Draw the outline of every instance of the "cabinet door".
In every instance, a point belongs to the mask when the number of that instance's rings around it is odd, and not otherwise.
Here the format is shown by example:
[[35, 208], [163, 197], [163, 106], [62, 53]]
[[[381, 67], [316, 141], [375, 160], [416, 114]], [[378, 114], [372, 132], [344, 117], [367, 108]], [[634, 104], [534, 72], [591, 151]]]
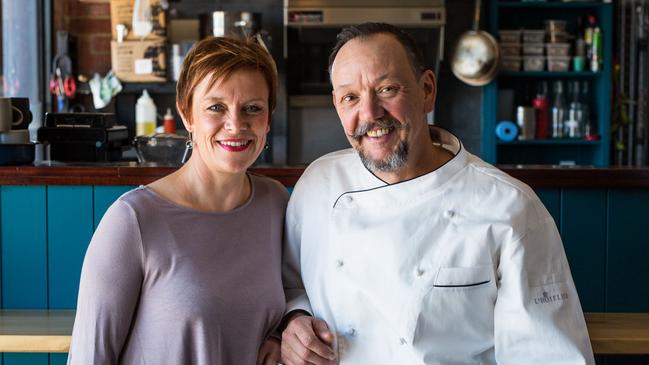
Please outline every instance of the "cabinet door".
[[47, 188], [48, 250], [49, 309], [75, 309], [80, 273], [87, 246], [91, 238], [93, 230], [93, 186], [50, 186]]
[[[38, 309], [47, 308], [47, 259], [46, 186], [0, 186], [0, 211], [2, 274], [2, 309]], [[15, 354], [7, 353], [2, 355], [2, 365], [48, 365], [48, 354]]]

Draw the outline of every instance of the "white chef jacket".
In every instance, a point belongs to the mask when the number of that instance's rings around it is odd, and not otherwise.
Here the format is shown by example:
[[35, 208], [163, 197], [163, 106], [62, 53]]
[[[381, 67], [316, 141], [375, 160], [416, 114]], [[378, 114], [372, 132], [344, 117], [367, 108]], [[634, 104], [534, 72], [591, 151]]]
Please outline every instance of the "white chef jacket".
[[336, 338], [334, 346], [342, 364], [595, 364], [582, 311], [560, 238], [553, 219], [529, 187], [467, 152], [456, 137], [440, 128], [431, 127], [432, 140], [455, 154], [450, 161], [433, 172], [395, 184], [387, 184], [368, 171], [352, 149], [331, 153], [311, 163], [295, 186], [287, 210], [284, 273], [288, 310], [303, 309], [326, 321]]

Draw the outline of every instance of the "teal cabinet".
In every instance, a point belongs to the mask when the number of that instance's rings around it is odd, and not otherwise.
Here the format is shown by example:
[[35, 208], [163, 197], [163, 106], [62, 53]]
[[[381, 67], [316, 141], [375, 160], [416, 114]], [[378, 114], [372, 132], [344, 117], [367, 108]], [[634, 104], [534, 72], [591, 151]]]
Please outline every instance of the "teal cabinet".
[[[545, 71], [501, 71], [496, 79], [486, 86], [483, 93], [482, 148], [481, 154], [486, 161], [496, 164], [559, 164], [563, 163], [604, 167], [609, 165], [610, 138], [613, 31], [613, 4], [593, 1], [562, 2], [489, 1], [489, 32], [498, 39], [499, 30], [526, 29], [531, 30], [544, 28], [543, 20], [554, 19], [567, 21], [568, 30], [575, 30], [578, 17], [595, 16], [603, 33], [603, 64], [600, 72], [574, 71], [555, 72]], [[516, 106], [532, 106], [532, 99], [537, 93], [536, 87], [544, 81], [548, 86], [548, 101], [552, 104], [552, 85], [553, 81], [563, 81], [565, 98], [569, 98], [568, 84], [575, 81], [588, 88], [587, 97], [583, 101], [588, 105], [593, 128], [599, 136], [599, 140], [572, 139], [568, 138], [519, 140], [505, 142], [498, 139], [495, 132], [497, 124], [502, 120], [510, 119], [516, 123]]]
[[47, 228], [48, 266], [48, 308], [55, 309], [71, 309], [76, 307], [76, 295], [78, 291], [78, 280], [80, 269], [86, 249], [93, 232], [93, 186], [48, 186], [47, 191]]
[[536, 192], [554, 219], [560, 232], [573, 277], [578, 291], [582, 307], [585, 312], [649, 312], [649, 287], [638, 283], [649, 282], [649, 238], [646, 234], [646, 209], [649, 205], [649, 190], [589, 189], [540, 189]]
[[[81, 267], [87, 246], [96, 227], [108, 207], [121, 195], [135, 186], [0, 186], [0, 282], [0, 302], [3, 308], [66, 309], [75, 308]], [[649, 236], [645, 235], [646, 219], [645, 208], [649, 206], [649, 189], [551, 189], [536, 189], [560, 231], [584, 312], [649, 312], [649, 287], [642, 284], [649, 281]], [[3, 354], [0, 365], [41, 365], [66, 364], [66, 354]], [[627, 364], [628, 359], [607, 358], [598, 359], [599, 364]]]
[[[0, 301], [3, 309], [75, 309], [81, 268], [86, 249], [96, 225], [108, 207], [123, 193], [133, 188], [132, 186], [0, 186], [0, 245], [1, 279]], [[67, 361], [67, 354], [24, 354], [6, 353], [1, 356], [0, 365], [64, 365]]]
[[47, 203], [46, 186], [2, 186], [0, 192], [0, 215], [2, 278], [2, 309], [30, 309], [47, 308], [48, 303], [47, 252]]
[[606, 306], [609, 311], [626, 312], [649, 312], [649, 274], [649, 235], [647, 235], [647, 214], [643, 214], [649, 206], [649, 191], [643, 190], [625, 190], [623, 191], [609, 191], [608, 196], [607, 215], [609, 219], [607, 234], [608, 247], [607, 264], [608, 276], [607, 285]]

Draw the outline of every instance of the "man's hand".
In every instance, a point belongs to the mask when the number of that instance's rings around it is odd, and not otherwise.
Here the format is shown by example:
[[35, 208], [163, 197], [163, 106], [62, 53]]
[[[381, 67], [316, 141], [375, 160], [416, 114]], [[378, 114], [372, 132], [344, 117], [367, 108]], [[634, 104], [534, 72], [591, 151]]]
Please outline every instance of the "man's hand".
[[332, 365], [337, 363], [336, 356], [331, 346], [335, 337], [329, 330], [327, 324], [323, 321], [300, 313], [290, 318], [287, 326], [282, 335], [281, 354], [285, 365], [301, 365], [305, 364], [324, 365]]
[[281, 362], [280, 341], [277, 339], [271, 337], [264, 342], [260, 348], [256, 365], [275, 365]]

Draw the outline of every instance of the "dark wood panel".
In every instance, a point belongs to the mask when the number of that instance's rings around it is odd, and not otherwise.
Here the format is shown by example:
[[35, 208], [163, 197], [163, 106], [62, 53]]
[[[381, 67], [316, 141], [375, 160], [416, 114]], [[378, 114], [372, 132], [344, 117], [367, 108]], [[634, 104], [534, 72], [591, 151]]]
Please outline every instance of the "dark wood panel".
[[527, 183], [534, 188], [549, 187], [605, 188], [649, 188], [649, 168], [619, 168], [615, 167], [609, 168], [569, 167], [535, 166], [527, 166], [520, 168], [512, 166], [498, 166], [503, 170], [512, 176]]
[[647, 232], [648, 217], [646, 213], [649, 202], [649, 191], [643, 190], [616, 190], [609, 190], [607, 216], [608, 220], [607, 245], [607, 264], [608, 268], [606, 282], [606, 312], [649, 312], [649, 264], [649, 236]]
[[[120, 163], [122, 164], [78, 166], [0, 166], [0, 185], [145, 185], [174, 171], [177, 168], [169, 167], [141, 166], [135, 163]], [[504, 171], [528, 184], [534, 188], [553, 188], [568, 187], [591, 188], [649, 188], [649, 168], [608, 168], [529, 166], [522, 167], [510, 166], [500, 166]], [[303, 165], [294, 167], [253, 167], [251, 171], [274, 178], [288, 187], [293, 186], [304, 171]]]
[[606, 191], [601, 189], [595, 190], [563, 189], [562, 193], [561, 206], [561, 234], [575, 284], [577, 288], [581, 304], [584, 311], [593, 312], [605, 312], [606, 247]]
[[[145, 185], [155, 180], [174, 172], [176, 168], [170, 167], [140, 166], [134, 163], [125, 163], [106, 166], [0, 166], [0, 185], [135, 185]], [[254, 167], [249, 171], [274, 178], [286, 186], [294, 186], [304, 169], [303, 167], [284, 168], [278, 167]]]
[[554, 219], [555, 223], [560, 231], [561, 229], [561, 189], [540, 188], [534, 190], [550, 214]]

